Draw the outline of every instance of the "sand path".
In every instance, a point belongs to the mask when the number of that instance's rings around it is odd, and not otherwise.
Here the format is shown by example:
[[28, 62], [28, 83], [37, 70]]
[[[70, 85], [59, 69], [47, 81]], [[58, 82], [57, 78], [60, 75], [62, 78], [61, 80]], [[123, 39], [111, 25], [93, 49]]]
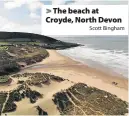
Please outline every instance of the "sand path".
[[3, 112], [4, 109], [7, 102], [9, 98], [9, 93], [8, 91], [6, 99], [3, 105], [1, 112]]
[[[20, 115], [24, 114], [29, 115], [37, 115], [37, 111], [35, 106], [39, 106], [50, 115], [56, 115], [60, 114], [58, 110], [57, 111], [57, 107], [52, 100], [54, 94], [70, 87], [74, 84], [79, 82], [84, 83], [85, 83], [90, 86], [92, 86], [111, 93], [116, 95], [123, 100], [128, 101], [128, 83], [127, 79], [118, 76], [114, 76], [107, 74], [109, 73], [102, 72], [95, 69], [91, 68], [86, 65], [84, 65], [69, 58], [61, 55], [54, 50], [48, 50], [50, 56], [41, 62], [27, 67], [19, 73], [26, 73], [24, 72], [34, 73], [39, 72], [53, 74], [57, 76], [64, 77], [62, 78], [67, 79], [63, 82], [59, 83], [52, 82], [49, 86], [45, 85], [42, 87], [41, 88], [39, 87], [32, 86], [31, 88], [34, 90], [39, 91], [42, 95], [43, 93], [44, 97], [40, 99], [35, 103], [31, 105], [29, 99], [26, 98], [21, 101], [16, 103], [17, 105], [17, 110], [14, 112], [9, 113], [7, 114], [14, 115]], [[17, 85], [15, 79], [11, 86], [5, 87], [0, 88], [1, 90], [4, 89], [8, 91], [16, 87]], [[112, 84], [112, 82], [117, 82], [118, 84], [117, 86]], [[83, 110], [79, 108], [83, 114], [85, 114]], [[77, 107], [78, 107], [75, 103], [73, 104]], [[98, 113], [100, 113], [101, 114], [102, 113], [98, 111]], [[25, 108], [24, 106], [25, 104]]]
[[[60, 76], [71, 81], [72, 82], [76, 83], [80, 82], [88, 84], [90, 86], [92, 86], [111, 93], [116, 95], [120, 98], [124, 100], [128, 101], [128, 80], [122, 77], [118, 76], [110, 75], [107, 73], [91, 68], [86, 65], [84, 65], [78, 62], [74, 61], [71, 59], [67, 57], [63, 56], [55, 51], [56, 50], [48, 50], [50, 56], [41, 62], [32, 67], [26, 68], [28, 69], [23, 70], [23, 72], [40, 72], [52, 74], [59, 76]], [[113, 85], [112, 82], [116, 82], [119, 84], [117, 85]]]

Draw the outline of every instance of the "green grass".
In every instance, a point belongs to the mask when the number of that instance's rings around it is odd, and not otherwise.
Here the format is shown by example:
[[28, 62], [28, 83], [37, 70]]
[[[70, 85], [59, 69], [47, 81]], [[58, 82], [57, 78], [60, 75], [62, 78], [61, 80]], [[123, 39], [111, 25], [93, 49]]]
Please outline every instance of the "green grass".
[[9, 45], [9, 42], [0, 42], [0, 45]]
[[28, 55], [23, 55], [20, 57], [18, 58], [31, 58], [32, 57], [40, 54], [45, 56], [49, 53], [44, 49], [40, 50], [36, 52], [27, 54]]
[[41, 43], [39, 42], [28, 42], [24, 41], [26, 42], [15, 41], [11, 42], [6, 42], [2, 41], [1, 40], [0, 45], [4, 45], [15, 44], [24, 44], [35, 45], [39, 45]]
[[[107, 92], [93, 87], [89, 87], [85, 84], [81, 83], [78, 83], [68, 89], [64, 91], [59, 92], [54, 95], [54, 102], [57, 106], [61, 114], [68, 115], [88, 115], [123, 115], [126, 113], [128, 113], [128, 104], [127, 102], [120, 99], [114, 95]], [[76, 107], [77, 106], [79, 107]]]
[[0, 46], [0, 51], [8, 51], [8, 46]]
[[[37, 42], [15, 42], [15, 41], [12, 43], [19, 44], [24, 44], [35, 45], [39, 45], [41, 43]], [[13, 42], [8, 42], [11, 43]]]
[[0, 109], [0, 113], [1, 115], [3, 105], [6, 100], [7, 96], [7, 93], [1, 93], [0, 91], [0, 104], [1, 104]]
[[10, 76], [0, 76], [0, 83], [4, 83], [8, 81], [9, 77]]

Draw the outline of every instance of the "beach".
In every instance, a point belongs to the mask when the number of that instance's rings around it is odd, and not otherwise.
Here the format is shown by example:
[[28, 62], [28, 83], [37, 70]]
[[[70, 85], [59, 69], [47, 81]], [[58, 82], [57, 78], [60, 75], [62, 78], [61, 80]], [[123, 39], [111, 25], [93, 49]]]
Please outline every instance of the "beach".
[[[49, 53], [49, 57], [48, 57], [41, 62], [34, 64], [31, 65], [27, 67], [19, 72], [20, 74], [28, 72], [29, 73], [38, 73], [36, 72], [47, 73], [53, 75], [59, 76], [65, 79], [65, 81], [59, 83], [57, 82], [52, 81], [50, 85], [43, 85], [43, 87], [30, 86], [31, 89], [39, 92], [44, 95], [43, 98], [44, 99], [39, 99], [36, 103], [32, 104], [29, 103], [29, 99], [27, 98], [24, 99], [19, 102], [16, 102], [17, 108], [18, 109], [14, 112], [11, 112], [7, 114], [10, 115], [20, 115], [24, 114], [29, 115], [38, 115], [36, 108], [36, 106], [39, 106], [50, 115], [59, 115], [60, 113], [53, 101], [53, 95], [57, 93], [67, 89], [77, 83], [84, 83], [88, 85], [88, 86], [95, 87], [101, 90], [103, 90], [115, 95], [119, 98], [125, 101], [128, 101], [128, 83], [127, 79], [122, 77], [109, 75], [108, 73], [104, 72], [91, 68], [90, 67], [79, 62], [77, 62], [67, 57], [60, 54], [55, 50], [47, 50]], [[12, 89], [16, 88], [17, 84], [18, 78], [15, 78], [11, 84], [10, 86], [4, 86], [0, 88], [2, 91], [2, 89], [6, 89], [6, 91], [12, 90]], [[112, 82], [117, 82], [118, 84], [116, 85], [112, 84]], [[27, 78], [23, 78], [24, 82]], [[23, 108], [23, 103], [26, 106], [24, 107]]]
[[[52, 74], [63, 77], [64, 79], [68, 79], [70, 81], [74, 83], [79, 83], [77, 82], [85, 83], [89, 86], [95, 87], [106, 91], [115, 95], [123, 100], [128, 101], [128, 81], [126, 78], [119, 76], [114, 76], [107, 73], [109, 72], [103, 72], [99, 70], [97, 70], [93, 68], [88, 67], [88, 66], [81, 63], [75, 61], [67, 57], [60, 54], [54, 50], [48, 50], [49, 54], [49, 57], [45, 59], [41, 62], [32, 66], [22, 71], [25, 72], [34, 72], [32, 73], [39, 72], [43, 72]], [[116, 82], [117, 84], [118, 85], [114, 85], [113, 82]]]

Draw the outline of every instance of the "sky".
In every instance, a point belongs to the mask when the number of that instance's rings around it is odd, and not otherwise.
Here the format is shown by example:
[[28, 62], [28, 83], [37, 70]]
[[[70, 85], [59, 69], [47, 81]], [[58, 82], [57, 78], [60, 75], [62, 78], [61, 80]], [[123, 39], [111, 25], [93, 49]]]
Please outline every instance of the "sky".
[[127, 0], [98, 0], [100, 1], [96, 0], [0, 0], [0, 31], [18, 32], [25, 32], [41, 34], [41, 9], [43, 6], [44, 5], [76, 5], [93, 4], [127, 4]]

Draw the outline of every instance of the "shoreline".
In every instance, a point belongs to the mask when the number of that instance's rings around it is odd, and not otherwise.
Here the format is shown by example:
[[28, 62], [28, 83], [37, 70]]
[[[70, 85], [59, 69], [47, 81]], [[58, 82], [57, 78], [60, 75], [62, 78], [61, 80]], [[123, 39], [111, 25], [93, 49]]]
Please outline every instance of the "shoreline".
[[99, 71], [101, 71], [105, 73], [109, 72], [108, 73], [109, 75], [121, 77], [127, 79], [128, 77], [128, 75], [121, 73], [120, 75], [120, 72], [116, 71], [110, 67], [107, 66], [99, 63], [95, 61], [91, 60], [86, 60], [86, 61], [78, 59], [80, 58], [75, 58], [69, 55], [64, 53], [59, 50], [57, 52], [62, 55], [67, 57], [75, 61], [88, 66], [89, 67], [95, 69]]
[[[49, 57], [48, 57], [41, 62], [30, 66], [22, 70], [21, 73], [24, 72], [30, 72], [34, 73], [37, 72], [41, 72], [48, 73], [63, 77], [63, 78], [68, 80], [74, 83], [76, 83], [81, 82], [86, 84], [89, 86], [95, 87], [99, 89], [104, 90], [108, 92], [116, 95], [123, 100], [128, 101], [128, 79], [118, 76], [114, 76], [107, 74], [103, 72], [87, 66], [87, 65], [81, 63], [73, 60], [70, 58], [59, 53], [55, 50], [47, 50], [49, 53]], [[116, 82], [117, 84], [118, 85], [114, 85], [113, 82]]]

